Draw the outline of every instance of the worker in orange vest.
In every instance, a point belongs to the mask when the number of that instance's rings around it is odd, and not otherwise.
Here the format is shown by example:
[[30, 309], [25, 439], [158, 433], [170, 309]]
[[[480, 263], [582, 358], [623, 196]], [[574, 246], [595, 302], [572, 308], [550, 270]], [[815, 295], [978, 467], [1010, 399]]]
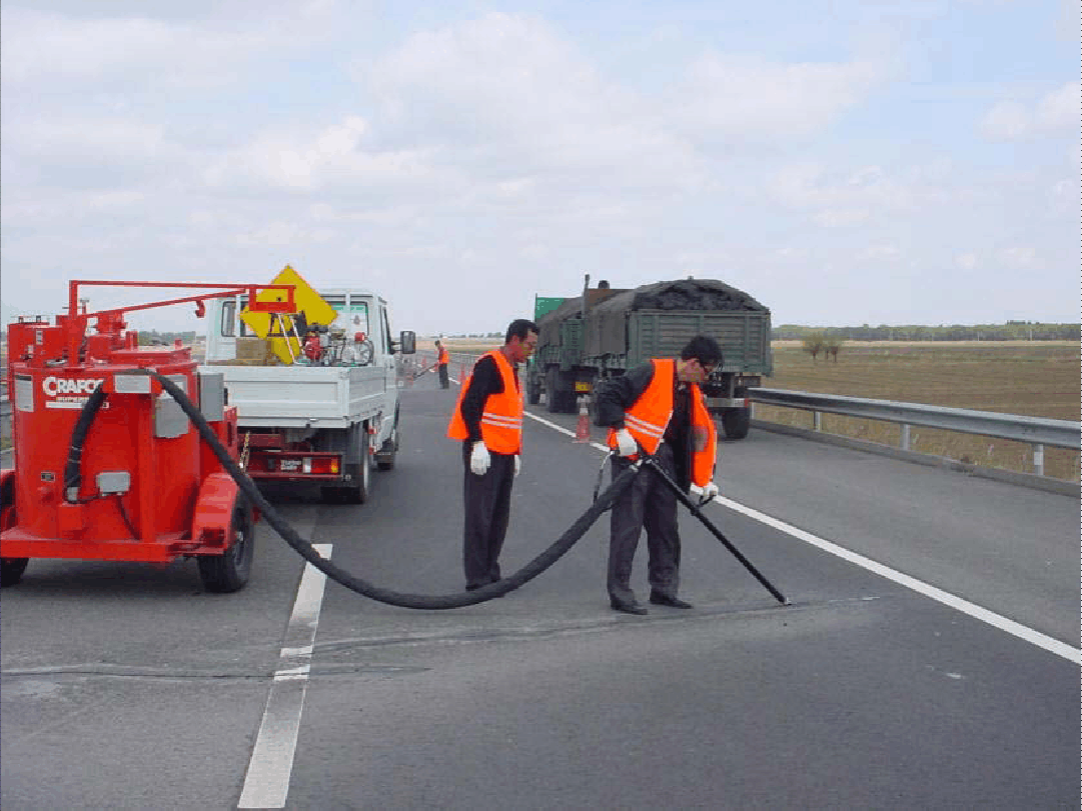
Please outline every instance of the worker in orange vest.
[[[719, 491], [713, 480], [718, 436], [699, 386], [722, 361], [722, 351], [713, 337], [696, 336], [683, 348], [679, 359], [655, 359], [609, 380], [597, 389], [596, 424], [610, 428], [608, 443], [613, 450], [612, 473], [614, 480], [645, 450], [683, 488], [712, 499]], [[607, 584], [611, 608], [628, 614], [647, 614], [647, 609], [639, 604], [630, 586], [632, 563], [642, 528], [646, 529], [649, 560], [650, 603], [689, 610], [692, 605], [678, 597], [680, 548], [677, 520], [677, 496], [651, 467], [644, 468], [612, 506]]]
[[537, 326], [531, 321], [519, 318], [510, 324], [501, 347], [482, 356], [476, 363], [470, 376], [464, 381], [450, 421], [448, 436], [461, 441], [464, 466], [464, 518], [463, 559], [467, 590], [473, 590], [501, 579], [498, 560], [509, 523], [511, 494], [514, 477], [519, 473], [524, 402], [518, 378], [518, 364], [527, 361], [537, 344]]
[[448, 368], [450, 360], [450, 356], [448, 351], [441, 341], [435, 340], [435, 346], [438, 352], [436, 362], [432, 368], [437, 368], [441, 389], [449, 389], [449, 375]]

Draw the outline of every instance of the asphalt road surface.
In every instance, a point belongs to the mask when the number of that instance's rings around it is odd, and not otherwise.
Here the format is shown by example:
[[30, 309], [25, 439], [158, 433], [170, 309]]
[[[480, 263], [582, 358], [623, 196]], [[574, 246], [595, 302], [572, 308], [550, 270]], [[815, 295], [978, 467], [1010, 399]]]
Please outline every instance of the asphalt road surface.
[[[375, 603], [317, 575], [263, 521], [252, 582], [236, 595], [203, 594], [193, 562], [163, 566], [32, 560], [21, 585], [3, 590], [1, 618], [0, 803], [4, 809], [289, 809], [1079, 808], [1078, 500], [757, 430], [743, 442], [720, 444], [719, 478], [723, 498], [705, 512], [792, 604], [782, 607], [691, 515], [683, 514], [682, 596], [695, 604], [693, 612], [652, 606], [645, 618], [613, 613], [604, 590], [607, 515], [549, 571], [504, 598], [453, 611], [416, 611]], [[457, 388], [442, 392], [430, 375], [403, 393], [402, 443], [395, 470], [374, 475], [369, 504], [327, 506], [302, 493], [274, 493], [278, 511], [338, 564], [378, 585], [419, 594], [446, 594], [461, 589], [461, 457], [444, 433]], [[603, 454], [591, 444], [572, 441], [577, 418], [531, 407], [503, 567], [510, 574], [548, 546], [587, 508]], [[636, 557], [633, 585], [645, 601], [646, 542]]]

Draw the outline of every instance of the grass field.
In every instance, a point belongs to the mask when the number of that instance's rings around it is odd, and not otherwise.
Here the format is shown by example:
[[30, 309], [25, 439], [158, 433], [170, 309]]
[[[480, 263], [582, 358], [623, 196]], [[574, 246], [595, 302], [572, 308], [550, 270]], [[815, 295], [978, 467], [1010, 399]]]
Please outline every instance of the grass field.
[[[1079, 345], [1069, 342], [983, 342], [845, 343], [836, 362], [822, 358], [813, 361], [798, 342], [774, 342], [774, 376], [763, 381], [765, 387], [929, 404], [1077, 421], [1082, 411]], [[1031, 445], [1024, 443], [916, 427], [911, 430], [911, 449], [968, 463], [1033, 473]], [[901, 426], [877, 421], [822, 414], [822, 431], [898, 446]], [[1045, 448], [1045, 474], [1069, 481], [1079, 481], [1079, 450]], [[810, 429], [813, 417], [810, 412], [760, 405], [755, 407], [755, 418]]]

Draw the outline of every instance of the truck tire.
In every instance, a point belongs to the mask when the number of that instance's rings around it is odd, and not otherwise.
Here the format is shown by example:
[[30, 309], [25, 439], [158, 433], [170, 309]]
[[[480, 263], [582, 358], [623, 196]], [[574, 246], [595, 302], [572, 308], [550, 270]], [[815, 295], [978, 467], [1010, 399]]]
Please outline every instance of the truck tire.
[[362, 427], [360, 431], [359, 449], [360, 463], [345, 465], [345, 471], [351, 474], [350, 483], [346, 485], [321, 488], [324, 502], [335, 503], [364, 504], [368, 500], [372, 461], [369, 452], [369, 436], [366, 429]]
[[[14, 479], [10, 478], [4, 483], [0, 497], [0, 530], [8, 530], [17, 524], [14, 494]], [[6, 587], [18, 584], [28, 564], [28, 558], [16, 558], [6, 557], [0, 559], [0, 587]]]
[[[749, 431], [751, 418], [750, 413], [750, 408], [733, 408], [722, 411], [721, 418], [727, 440], [738, 440], [746, 438]], [[737, 387], [734, 392], [734, 396], [738, 398], [747, 397], [747, 390], [743, 387]]]
[[527, 402], [532, 405], [536, 405], [540, 403], [541, 395], [541, 383], [536, 374], [530, 374], [527, 380]]
[[553, 366], [546, 371], [546, 384], [545, 388], [546, 402], [546, 410], [550, 413], [559, 413], [560, 397], [558, 389], [559, 383], [559, 371], [557, 367]]
[[238, 493], [232, 512], [231, 525], [234, 541], [222, 555], [202, 555], [197, 557], [199, 573], [205, 589], [209, 592], [218, 593], [231, 593], [239, 590], [245, 586], [249, 580], [254, 552], [255, 534], [253, 513], [244, 496]]
[[554, 366], [547, 371], [546, 388], [547, 408], [550, 413], [577, 413], [577, 398], [570, 375], [562, 374], [558, 368]]
[[383, 444], [381, 448], [376, 455], [377, 468], [381, 471], [388, 471], [394, 469], [396, 453], [399, 445], [398, 413], [396, 412], [394, 426], [392, 430], [392, 434]]

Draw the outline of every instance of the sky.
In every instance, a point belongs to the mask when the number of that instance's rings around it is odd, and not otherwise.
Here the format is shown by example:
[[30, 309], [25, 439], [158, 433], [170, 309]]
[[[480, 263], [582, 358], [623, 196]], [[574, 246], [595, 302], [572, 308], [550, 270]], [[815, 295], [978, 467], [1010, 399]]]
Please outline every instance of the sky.
[[[186, 0], [4, 0], [0, 13], [0, 286], [5, 312], [61, 313], [70, 279], [267, 283], [288, 263], [315, 287], [362, 287], [384, 295], [392, 307], [392, 328], [425, 335], [502, 332], [514, 318], [532, 317], [535, 296], [577, 296], [586, 274], [621, 288], [686, 277], [718, 279], [751, 294], [772, 310], [773, 322], [816, 326], [999, 323], [1013, 319], [1074, 323], [1080, 316], [1081, 122], [1079, 0], [919, 0], [583, 2], [402, 2]], [[131, 319], [138, 329], [200, 329], [189, 306], [155, 310]], [[95, 288], [90, 309], [160, 299], [163, 291]]]

